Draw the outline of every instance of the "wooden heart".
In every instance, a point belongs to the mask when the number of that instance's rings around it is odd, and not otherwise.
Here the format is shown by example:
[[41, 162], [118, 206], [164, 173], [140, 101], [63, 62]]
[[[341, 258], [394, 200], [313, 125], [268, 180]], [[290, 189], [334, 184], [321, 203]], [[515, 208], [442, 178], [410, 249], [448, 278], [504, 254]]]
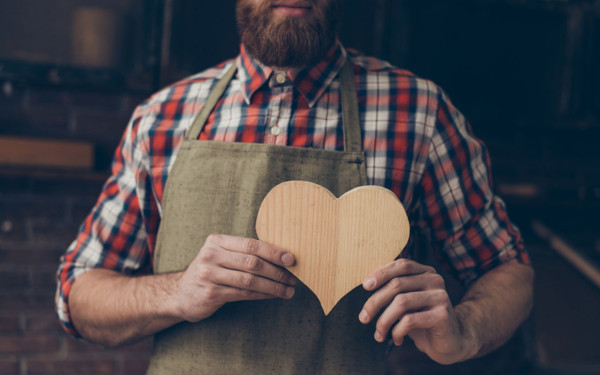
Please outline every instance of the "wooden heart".
[[296, 257], [296, 264], [288, 269], [315, 293], [326, 316], [340, 299], [362, 282], [370, 273], [395, 259], [402, 251], [408, 240], [410, 229], [408, 218], [402, 204], [392, 191], [378, 186], [365, 186], [356, 188], [344, 194], [338, 199], [328, 190], [316, 184], [303, 181], [289, 181], [276, 186], [267, 194], [259, 210], [256, 225], [256, 231], [260, 240], [279, 246], [293, 253]]

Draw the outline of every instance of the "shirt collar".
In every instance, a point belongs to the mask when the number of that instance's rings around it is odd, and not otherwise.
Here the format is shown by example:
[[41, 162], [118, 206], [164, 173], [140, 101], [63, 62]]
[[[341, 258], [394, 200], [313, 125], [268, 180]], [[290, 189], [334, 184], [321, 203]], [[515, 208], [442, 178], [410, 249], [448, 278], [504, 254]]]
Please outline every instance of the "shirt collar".
[[[315, 65], [306, 68], [296, 69], [289, 69], [286, 73], [288, 77], [292, 82], [294, 86], [306, 100], [310, 108], [313, 107], [322, 95], [335, 79], [341, 70], [345, 62], [346, 56], [346, 52], [340, 43], [336, 42], [334, 46], [328, 51], [324, 59]], [[238, 70], [238, 76], [242, 84], [242, 93], [247, 104], [250, 104], [253, 96], [256, 92], [264, 86], [269, 87], [264, 83], [268, 82], [273, 73], [273, 69], [262, 64], [247, 53], [246, 49], [242, 44], [240, 55], [237, 60]]]

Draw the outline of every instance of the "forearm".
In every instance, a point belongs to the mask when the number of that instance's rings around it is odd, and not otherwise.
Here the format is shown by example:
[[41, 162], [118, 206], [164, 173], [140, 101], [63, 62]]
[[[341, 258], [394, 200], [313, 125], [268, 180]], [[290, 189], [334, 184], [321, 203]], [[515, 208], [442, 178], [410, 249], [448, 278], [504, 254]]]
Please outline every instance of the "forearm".
[[172, 298], [176, 291], [180, 273], [134, 277], [125, 276], [114, 271], [103, 269], [95, 269], [78, 276], [74, 283], [69, 294], [69, 307], [74, 326], [84, 338], [108, 346], [114, 346], [132, 342], [150, 335], [169, 327], [181, 321], [174, 313]]
[[485, 355], [505, 343], [530, 313], [533, 302], [533, 270], [529, 267], [513, 261], [498, 267], [488, 272], [475, 282], [467, 292], [460, 304], [456, 306], [456, 313], [465, 335], [470, 342], [470, 349], [465, 360]]
[[197, 322], [209, 317], [226, 303], [245, 300], [258, 300], [276, 298], [292, 298], [297, 279], [284, 268], [293, 265], [295, 261], [293, 255], [265, 243], [251, 239], [220, 235], [210, 235], [201, 250], [184, 272], [137, 277], [128, 277], [113, 271], [102, 269], [91, 270], [77, 277], [69, 293], [69, 308], [74, 326], [83, 337], [98, 343], [113, 346], [133, 341], [158, 332], [182, 321]]

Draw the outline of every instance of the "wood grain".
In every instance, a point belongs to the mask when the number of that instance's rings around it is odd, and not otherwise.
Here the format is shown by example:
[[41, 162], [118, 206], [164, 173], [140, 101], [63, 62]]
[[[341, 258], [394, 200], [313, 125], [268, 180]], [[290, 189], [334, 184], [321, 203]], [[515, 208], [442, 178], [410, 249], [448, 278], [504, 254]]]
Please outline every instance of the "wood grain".
[[289, 181], [276, 186], [265, 198], [259, 210], [256, 226], [258, 238], [288, 250], [296, 256], [297, 261], [295, 266], [288, 269], [313, 291], [319, 300], [326, 316], [341, 298], [361, 283], [370, 273], [393, 260], [399, 255], [408, 241], [410, 226], [405, 210], [394, 193], [384, 188], [375, 186], [365, 186], [356, 188], [348, 192], [338, 199], [328, 190], [316, 184], [303, 181]]
[[60, 141], [40, 139], [13, 137], [8, 137], [4, 136], [0, 138], [0, 165], [14, 166], [71, 168], [84, 169], [89, 169], [93, 168], [94, 162], [93, 147], [91, 143], [85, 142]]

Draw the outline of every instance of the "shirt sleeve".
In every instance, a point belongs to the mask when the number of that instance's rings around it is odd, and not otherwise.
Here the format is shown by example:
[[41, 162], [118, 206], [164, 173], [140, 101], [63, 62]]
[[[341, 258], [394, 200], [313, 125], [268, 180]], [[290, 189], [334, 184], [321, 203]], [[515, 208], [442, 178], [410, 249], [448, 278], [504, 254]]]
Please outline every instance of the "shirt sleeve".
[[131, 274], [148, 270], [150, 266], [150, 254], [142, 212], [145, 193], [140, 187], [144, 186], [146, 175], [141, 166], [140, 153], [137, 149], [135, 133], [139, 120], [134, 114], [115, 153], [111, 175], [103, 186], [99, 199], [83, 223], [75, 240], [61, 258], [57, 275], [56, 310], [62, 326], [70, 334], [78, 336], [71, 320], [68, 303], [71, 286], [78, 276], [94, 268], [106, 268], [126, 274]]
[[503, 201], [493, 193], [489, 157], [485, 145], [473, 135], [469, 125], [464, 117], [452, 104], [441, 89], [439, 93], [435, 127], [432, 137], [421, 187], [423, 195], [421, 221], [418, 226], [424, 227], [430, 236], [437, 254], [464, 285], [469, 285], [486, 272], [503, 263], [515, 259], [524, 264], [530, 264], [519, 230], [509, 219]]

